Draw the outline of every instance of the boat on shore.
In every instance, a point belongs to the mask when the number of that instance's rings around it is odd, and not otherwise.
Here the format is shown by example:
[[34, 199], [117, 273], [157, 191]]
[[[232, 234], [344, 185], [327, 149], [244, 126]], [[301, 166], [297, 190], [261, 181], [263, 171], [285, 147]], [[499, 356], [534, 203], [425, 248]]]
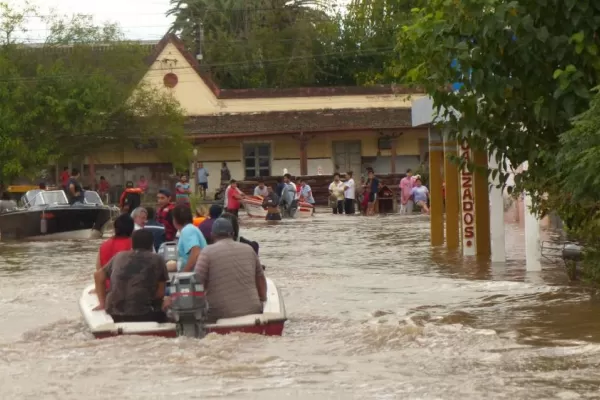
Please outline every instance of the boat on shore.
[[[251, 218], [260, 218], [265, 219], [267, 214], [267, 210], [262, 206], [263, 200], [263, 196], [247, 196], [240, 201], [244, 206], [247, 213]], [[314, 206], [309, 203], [303, 202], [299, 202], [294, 218], [308, 218], [313, 216], [314, 212]]]
[[158, 336], [171, 338], [182, 336], [201, 338], [210, 333], [220, 334], [239, 333], [249, 333], [270, 336], [281, 336], [287, 319], [283, 298], [273, 281], [267, 278], [267, 300], [264, 304], [262, 314], [254, 314], [231, 318], [220, 319], [213, 323], [205, 323], [204, 319], [209, 306], [205, 300], [203, 287], [193, 282], [195, 273], [179, 273], [171, 275], [171, 293], [173, 297], [180, 300], [182, 305], [176, 308], [174, 299], [172, 317], [176, 322], [163, 323], [151, 322], [123, 322], [115, 323], [112, 317], [104, 310], [94, 310], [99, 304], [93, 285], [86, 287], [83, 291], [79, 301], [79, 307], [85, 321], [94, 337], [99, 339], [124, 335]]
[[21, 198], [21, 204], [11, 209], [3, 209], [0, 213], [0, 239], [5, 240], [19, 239], [36, 240], [69, 240], [98, 238], [102, 236], [106, 227], [118, 212], [115, 208], [104, 205], [96, 192], [86, 190], [84, 202], [70, 205], [63, 190], [45, 190], [37, 189], [27, 191]]

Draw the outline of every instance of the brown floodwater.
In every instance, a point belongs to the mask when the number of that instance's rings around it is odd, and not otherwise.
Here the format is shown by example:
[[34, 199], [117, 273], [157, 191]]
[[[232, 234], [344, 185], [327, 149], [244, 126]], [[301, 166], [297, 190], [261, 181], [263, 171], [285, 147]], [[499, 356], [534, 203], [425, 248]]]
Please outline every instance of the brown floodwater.
[[507, 244], [510, 259], [506, 265], [492, 265], [430, 248], [427, 218], [420, 216], [349, 217], [320, 214], [310, 221], [285, 221], [277, 225], [243, 221], [242, 234], [261, 243], [261, 257], [270, 277], [281, 287], [289, 317], [283, 338], [248, 335], [208, 336], [205, 340], [132, 337], [94, 340], [80, 318], [77, 301], [83, 287], [90, 281], [99, 242], [0, 243], [0, 392], [3, 399], [199, 399], [513, 399], [571, 399], [600, 397], [600, 302], [590, 290], [568, 283], [561, 265], [546, 261], [543, 272], [527, 273], [524, 267], [524, 233], [516, 226], [507, 226]]

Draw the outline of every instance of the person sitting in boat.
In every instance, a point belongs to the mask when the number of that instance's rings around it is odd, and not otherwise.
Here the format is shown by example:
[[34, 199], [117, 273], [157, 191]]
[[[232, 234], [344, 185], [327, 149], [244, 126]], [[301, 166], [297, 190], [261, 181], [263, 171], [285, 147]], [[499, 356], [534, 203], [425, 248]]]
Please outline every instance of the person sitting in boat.
[[207, 210], [205, 206], [197, 206], [195, 212], [195, 217], [193, 218], [193, 222], [194, 226], [199, 227], [199, 225], [207, 219]]
[[131, 216], [134, 222], [134, 230], [137, 230], [142, 229], [145, 227], [147, 220], [147, 210], [143, 207], [137, 207], [132, 211]]
[[207, 245], [206, 240], [199, 229], [193, 225], [193, 219], [191, 211], [187, 205], [179, 204], [173, 210], [173, 222], [175, 227], [180, 233], [179, 239], [177, 244], [178, 252], [178, 260], [177, 271], [182, 272], [192, 272], [197, 259], [201, 252]]
[[212, 229], [212, 238], [214, 243], [203, 250], [198, 259], [194, 270], [200, 283], [204, 285], [209, 306], [208, 317], [209, 323], [224, 318], [232, 318], [254, 314], [260, 314], [264, 311], [262, 303], [267, 300], [267, 285], [262, 266], [258, 256], [247, 246], [234, 240], [234, 229], [229, 219], [219, 218], [214, 223]]
[[[233, 235], [234, 240], [248, 245], [253, 248], [253, 249], [258, 256], [259, 250], [259, 244], [255, 241], [251, 241], [241, 236], [240, 231], [239, 222], [238, 217], [230, 213], [223, 213], [220, 218], [224, 218], [230, 221], [233, 227], [234, 231], [234, 237]], [[212, 232], [211, 237], [212, 239]]]
[[[129, 214], [122, 214], [116, 218], [113, 224], [114, 226], [114, 235], [102, 243], [99, 249], [96, 264], [96, 270], [100, 270], [105, 265], [117, 254], [121, 252], [131, 250], [132, 246], [131, 236], [134, 230], [134, 222]], [[106, 285], [107, 291], [110, 287], [110, 281], [106, 280]]]
[[147, 215], [147, 220], [143, 228], [149, 230], [153, 233], [154, 239], [154, 247], [157, 252], [160, 247], [166, 240], [165, 234], [165, 230], [164, 226], [157, 222], [155, 218], [155, 210], [151, 208], [146, 209]]
[[[153, 253], [154, 238], [150, 231], [143, 229], [134, 232], [132, 236], [132, 250], [120, 252], [116, 255], [104, 266], [95, 272], [94, 276], [96, 293], [98, 297], [99, 304], [94, 310], [105, 310], [113, 319], [115, 323], [126, 322], [154, 322], [163, 323], [168, 321], [166, 315], [162, 310], [154, 308], [157, 301], [161, 302], [165, 295], [165, 286], [169, 278], [166, 263], [160, 255]], [[111, 291], [107, 294], [104, 283], [109, 278], [111, 282]]]
[[123, 213], [131, 213], [135, 209], [141, 205], [141, 198], [142, 190], [134, 187], [133, 181], [127, 181], [125, 190], [121, 194], [119, 202], [120, 208]]
[[209, 210], [209, 218], [205, 219], [198, 227], [207, 241], [208, 245], [212, 243], [211, 234], [212, 230], [212, 226], [215, 220], [220, 217], [223, 212], [223, 207], [217, 204], [213, 204]]
[[171, 201], [171, 192], [167, 189], [160, 189], [157, 194], [157, 202], [156, 219], [159, 224], [163, 225], [165, 232], [165, 240], [168, 242], [175, 240], [177, 232], [177, 230], [174, 226], [173, 222], [172, 211], [175, 206]]
[[254, 196], [260, 196], [264, 198], [265, 197], [269, 194], [267, 187], [265, 185], [264, 180], [260, 179], [258, 185], [255, 187], [254, 192]]
[[273, 188], [269, 186], [267, 190], [268, 190], [268, 195], [263, 199], [262, 207], [267, 210], [267, 214], [265, 218], [268, 222], [269, 220], [274, 221], [281, 220], [281, 214], [278, 206], [279, 202], [279, 198], [276, 194]]
[[67, 187], [67, 196], [70, 205], [77, 203], [84, 203], [84, 195], [82, 187], [79, 181], [80, 177], [80, 173], [75, 167], [72, 170], [71, 176], [69, 179]]

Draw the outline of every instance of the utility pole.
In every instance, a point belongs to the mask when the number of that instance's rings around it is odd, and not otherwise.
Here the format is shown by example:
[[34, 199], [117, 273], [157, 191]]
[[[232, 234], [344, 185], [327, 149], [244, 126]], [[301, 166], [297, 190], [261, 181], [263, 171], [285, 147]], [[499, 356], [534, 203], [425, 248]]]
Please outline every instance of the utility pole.
[[204, 36], [203, 25], [201, 21], [198, 22], [194, 24], [194, 29], [196, 37], [195, 39], [196, 51], [196, 58], [199, 63], [201, 63], [203, 59], [203, 46]]

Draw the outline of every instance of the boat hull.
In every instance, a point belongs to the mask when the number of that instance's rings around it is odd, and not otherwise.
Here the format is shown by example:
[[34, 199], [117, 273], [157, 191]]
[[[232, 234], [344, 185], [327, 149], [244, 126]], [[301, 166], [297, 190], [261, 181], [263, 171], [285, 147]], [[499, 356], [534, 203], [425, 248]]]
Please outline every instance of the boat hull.
[[[94, 337], [99, 339], [124, 335], [159, 336], [157, 337], [173, 338], [178, 336], [175, 323], [135, 322], [117, 323], [103, 310], [93, 311], [98, 304], [97, 296], [93, 293], [94, 285], [90, 285], [84, 289], [79, 302], [80, 310], [85, 321]], [[207, 333], [223, 334], [238, 333], [248, 333], [269, 336], [282, 336], [287, 318], [283, 299], [273, 281], [267, 278], [267, 301], [264, 306], [264, 310], [262, 314], [247, 315], [242, 317], [221, 319], [215, 323], [204, 325]]]
[[[266, 219], [267, 212], [262, 206], [263, 197], [255, 196], [250, 196], [243, 199], [242, 203], [248, 215], [253, 218], [259, 218]], [[314, 206], [308, 203], [303, 202], [299, 202], [298, 207], [294, 218], [308, 218], [313, 216], [314, 212]]]
[[109, 207], [92, 205], [57, 205], [38, 208], [11, 211], [0, 214], [0, 239], [5, 240], [17, 240], [21, 239], [36, 240], [65, 240], [97, 238], [101, 237], [106, 226], [110, 222], [112, 212]]

